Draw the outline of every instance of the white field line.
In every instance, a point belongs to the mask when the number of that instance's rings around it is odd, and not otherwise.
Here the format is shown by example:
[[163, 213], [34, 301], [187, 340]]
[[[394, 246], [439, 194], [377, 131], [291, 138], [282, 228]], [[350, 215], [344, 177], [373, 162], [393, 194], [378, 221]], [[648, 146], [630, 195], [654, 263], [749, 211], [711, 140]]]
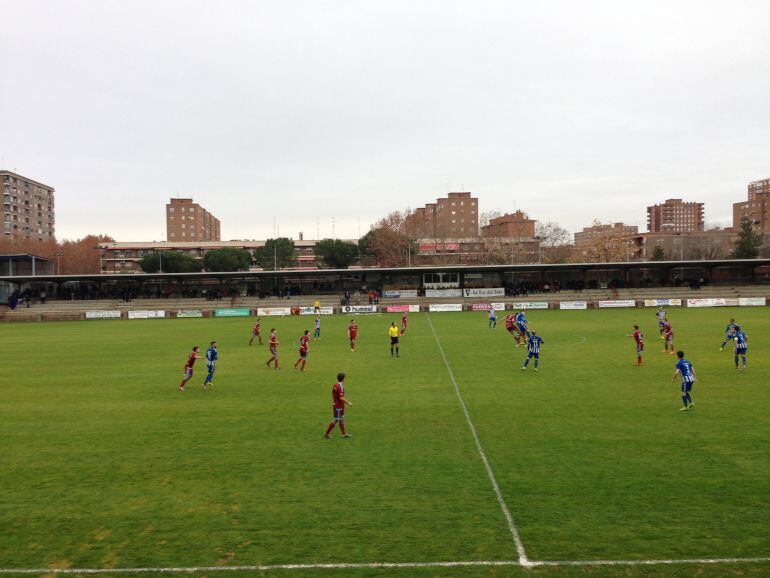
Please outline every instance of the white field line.
[[[514, 560], [503, 560], [493, 561], [476, 560], [468, 561], [401, 562], [341, 563], [322, 563], [222, 566], [164, 567], [108, 568], [0, 568], [0, 574], [34, 575], [53, 574], [69, 575], [76, 574], [92, 575], [101, 574], [124, 574], [165, 573], [169, 574], [227, 572], [264, 572], [285, 570], [372, 569], [446, 568], [459, 567], [509, 567], [524, 566], [521, 562]], [[598, 566], [641, 566], [686, 565], [770, 563], [770, 557], [755, 557], [751, 558], [720, 558], [666, 559], [632, 560], [528, 561], [526, 567], [552, 566], [558, 567], [581, 566], [585, 567]]]
[[468, 425], [474, 440], [477, 449], [485, 468], [500, 507], [504, 515], [518, 554], [519, 562], [522, 566], [528, 566], [529, 563], [524, 546], [517, 528], [497, 482], [495, 475], [480, 441], [475, 427], [472, 421], [469, 413], [452, 370], [428, 313], [426, 316], [438, 348], [442, 357]]

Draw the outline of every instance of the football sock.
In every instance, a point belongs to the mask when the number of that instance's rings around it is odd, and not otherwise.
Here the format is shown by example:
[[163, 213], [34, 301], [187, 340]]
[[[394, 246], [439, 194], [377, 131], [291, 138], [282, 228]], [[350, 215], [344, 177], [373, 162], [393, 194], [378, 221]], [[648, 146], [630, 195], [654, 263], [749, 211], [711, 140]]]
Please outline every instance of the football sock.
[[727, 341], [723, 341], [721, 345], [721, 348], [724, 348], [725, 344], [726, 346]]
[[327, 428], [325, 435], [328, 435], [333, 429], [335, 425], [335, 423], [336, 422], [332, 421]]
[[742, 356], [743, 367], [744, 366], [746, 366], [747, 360], [746, 356]]
[[529, 362], [529, 358], [528, 358], [526, 359], [525, 359], [524, 363], [524, 367], [527, 367]]
[[684, 407], [687, 407], [688, 403], [688, 395], [684, 394], [686, 395], [682, 395], [682, 399]]
[[640, 356], [638, 356], [637, 361], [638, 364], [641, 364], [642, 362], [642, 357]]
[[539, 365], [539, 359], [537, 358], [535, 358], [534, 365], [535, 368], [537, 369]]
[[301, 364], [301, 369], [304, 370], [306, 362], [303, 360]]
[[739, 363], [739, 358], [737, 355], [734, 357], [735, 367], [738, 367]]
[[340, 421], [340, 424], [339, 424], [342, 435], [346, 435], [346, 430], [345, 426], [344, 421]]
[[687, 402], [690, 404], [692, 404], [692, 400], [689, 391], [686, 395]]

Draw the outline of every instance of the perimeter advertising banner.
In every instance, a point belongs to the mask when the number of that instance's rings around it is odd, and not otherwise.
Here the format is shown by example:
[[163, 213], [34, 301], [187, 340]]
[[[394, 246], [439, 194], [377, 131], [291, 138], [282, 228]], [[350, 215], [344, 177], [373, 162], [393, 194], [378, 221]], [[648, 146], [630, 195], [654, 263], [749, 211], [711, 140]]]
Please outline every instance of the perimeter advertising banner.
[[449, 312], [462, 311], [462, 304], [429, 304], [429, 312]]
[[563, 301], [559, 303], [559, 308], [563, 310], [582, 310], [587, 309], [587, 301]]
[[493, 309], [496, 311], [501, 311], [505, 310], [505, 303], [473, 303], [470, 308], [474, 311], [487, 311]]
[[[291, 315], [291, 307], [277, 307], [275, 308], [258, 308], [258, 316], [286, 316]], [[248, 309], [245, 310], [248, 312]]]
[[635, 300], [600, 300], [598, 303], [599, 308], [612, 308], [633, 307], [637, 306]]
[[203, 314], [201, 310], [181, 310], [176, 312], [176, 318], [202, 318]]
[[128, 319], [140, 319], [161, 318], [165, 318], [165, 311], [151, 310], [135, 310], [131, 311], [128, 311]]
[[534, 302], [524, 301], [522, 302], [512, 302], [512, 309], [516, 310], [525, 309], [549, 309], [549, 302]]
[[504, 296], [505, 294], [504, 288], [467, 288], [463, 290], [464, 297], [481, 297]]
[[250, 309], [246, 307], [242, 307], [240, 308], [223, 308], [215, 310], [215, 316], [220, 317], [248, 317], [250, 314]]
[[739, 306], [739, 300], [736, 298], [702, 298], [698, 299], [687, 299], [687, 307], [714, 307], [735, 306]]
[[350, 314], [373, 313], [377, 313], [377, 306], [373, 305], [348, 305], [341, 307], [341, 314]]
[[[315, 309], [312, 305], [308, 307], [299, 307], [299, 315], [315, 315]], [[321, 315], [330, 315], [334, 313], [333, 307], [320, 307], [319, 310]]]
[[462, 297], [463, 293], [461, 289], [457, 288], [458, 289], [425, 289], [425, 297]]
[[91, 311], [85, 311], [85, 319], [117, 319], [121, 318], [121, 311], [113, 310], [95, 310]]
[[385, 307], [385, 311], [389, 313], [406, 312], [420, 312], [420, 306], [415, 304], [413, 305], [393, 305]]
[[682, 306], [682, 300], [677, 298], [673, 299], [660, 299], [644, 300], [644, 305], [647, 307], [674, 306]]
[[766, 306], [766, 297], [751, 297], [749, 298], [739, 298], [738, 301], [739, 306]]
[[382, 294], [384, 298], [414, 298], [418, 297], [418, 290], [397, 289], [399, 290], [385, 290]]

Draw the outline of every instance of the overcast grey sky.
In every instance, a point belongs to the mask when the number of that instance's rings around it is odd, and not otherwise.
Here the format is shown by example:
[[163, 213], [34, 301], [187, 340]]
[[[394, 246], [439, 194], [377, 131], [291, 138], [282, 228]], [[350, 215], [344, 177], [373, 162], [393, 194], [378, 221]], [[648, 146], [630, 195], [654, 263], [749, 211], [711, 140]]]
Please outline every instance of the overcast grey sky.
[[0, 0], [0, 166], [57, 187], [57, 236], [64, 239], [101, 231], [123, 241], [160, 239], [165, 230], [164, 206], [169, 196], [191, 196], [221, 219], [223, 239], [272, 237], [274, 217], [282, 235], [315, 237], [318, 219], [322, 237], [331, 236], [334, 217], [337, 236], [352, 237], [390, 210], [420, 206], [449, 190], [470, 190], [479, 197], [481, 210], [521, 208], [538, 220], [555, 220], [574, 232], [597, 218], [645, 226], [645, 205], [672, 197], [706, 201], [706, 221], [730, 224], [731, 203], [745, 198], [747, 181], [770, 177], [770, 1], [694, 1], [380, 1]]

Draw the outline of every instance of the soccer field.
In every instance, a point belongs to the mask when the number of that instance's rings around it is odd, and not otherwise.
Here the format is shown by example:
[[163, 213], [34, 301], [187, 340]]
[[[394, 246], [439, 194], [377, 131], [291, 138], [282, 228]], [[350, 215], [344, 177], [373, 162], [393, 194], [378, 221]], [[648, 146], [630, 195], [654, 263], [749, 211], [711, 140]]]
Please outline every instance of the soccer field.
[[[248, 345], [254, 319], [193, 319], [6, 324], [0, 327], [5, 361], [0, 395], [0, 569], [267, 566], [262, 575], [299, 576], [690, 576], [696, 573], [770, 575], [770, 314], [766, 308], [669, 309], [678, 342], [697, 371], [693, 411], [680, 412], [679, 380], [672, 383], [674, 356], [662, 353], [654, 309], [527, 312], [531, 327], [544, 338], [539, 372], [519, 370], [525, 355], [502, 327], [488, 331], [486, 312], [411, 314], [398, 359], [390, 356], [386, 326], [401, 315], [357, 316], [360, 332], [357, 352], [347, 349], [345, 316], [323, 317], [321, 341], [312, 341], [307, 372], [292, 371], [302, 330], [312, 328], [312, 317], [263, 318], [263, 335], [276, 326], [281, 340], [281, 371], [266, 369], [267, 346]], [[765, 558], [747, 562], [601, 566], [490, 566], [368, 567], [369, 563], [518, 562], [523, 549], [530, 561], [622, 561]], [[218, 341], [220, 356], [213, 391], [200, 389], [206, 366], [200, 361], [185, 393], [177, 390], [184, 362], [193, 344], [204, 350], [212, 338]], [[338, 371], [347, 372], [346, 395], [354, 403], [345, 416], [351, 439], [322, 437], [331, 416], [331, 389]], [[734, 316], [749, 336], [749, 369], [736, 372], [731, 351], [719, 351], [725, 325]], [[645, 365], [636, 368], [631, 324], [638, 323], [646, 337]], [[352, 568], [279, 568], [278, 564], [363, 564]], [[220, 575], [207, 569], [194, 575]]]

